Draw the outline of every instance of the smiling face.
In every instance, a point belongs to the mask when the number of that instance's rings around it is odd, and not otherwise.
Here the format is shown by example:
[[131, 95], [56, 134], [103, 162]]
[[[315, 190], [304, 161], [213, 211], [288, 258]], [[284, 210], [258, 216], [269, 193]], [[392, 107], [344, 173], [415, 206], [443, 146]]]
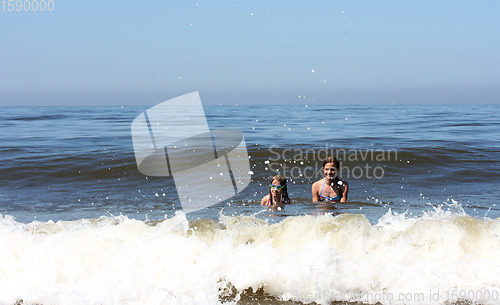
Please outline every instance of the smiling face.
[[281, 185], [279, 180], [274, 179], [270, 187], [271, 193], [274, 196], [281, 195], [282, 191], [282, 185]]
[[326, 163], [324, 167], [323, 168], [324, 174], [327, 179], [332, 180], [330, 179], [335, 179], [337, 172], [337, 170], [334, 163]]

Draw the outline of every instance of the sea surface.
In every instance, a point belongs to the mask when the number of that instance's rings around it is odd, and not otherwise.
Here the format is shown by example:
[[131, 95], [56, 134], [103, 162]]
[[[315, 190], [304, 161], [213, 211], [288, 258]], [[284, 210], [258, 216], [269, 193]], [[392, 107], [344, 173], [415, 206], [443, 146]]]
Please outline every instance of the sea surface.
[[[448, 302], [500, 303], [500, 105], [338, 106], [235, 106], [203, 106], [210, 129], [233, 129], [243, 134], [249, 157], [251, 180], [248, 186], [234, 197], [204, 209], [189, 213], [183, 212], [173, 177], [147, 177], [138, 171], [131, 134], [131, 122], [150, 107], [145, 106], [101, 107], [1, 107], [0, 117], [0, 304], [298, 304], [344, 302], [395, 304], [442, 304]], [[321, 161], [329, 155], [341, 158], [341, 178], [349, 183], [348, 203], [311, 204], [311, 184], [322, 178]], [[268, 193], [271, 177], [277, 173], [286, 174], [292, 204], [272, 209], [260, 206], [260, 199]]]

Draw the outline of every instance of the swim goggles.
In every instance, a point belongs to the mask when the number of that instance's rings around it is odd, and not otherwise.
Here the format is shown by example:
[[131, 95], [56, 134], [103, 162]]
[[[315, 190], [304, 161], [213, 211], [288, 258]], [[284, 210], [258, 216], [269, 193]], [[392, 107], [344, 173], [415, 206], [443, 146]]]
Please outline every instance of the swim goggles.
[[282, 186], [278, 185], [270, 184], [269, 186], [271, 189], [280, 190], [284, 188], [286, 186], [284, 185], [280, 185]]

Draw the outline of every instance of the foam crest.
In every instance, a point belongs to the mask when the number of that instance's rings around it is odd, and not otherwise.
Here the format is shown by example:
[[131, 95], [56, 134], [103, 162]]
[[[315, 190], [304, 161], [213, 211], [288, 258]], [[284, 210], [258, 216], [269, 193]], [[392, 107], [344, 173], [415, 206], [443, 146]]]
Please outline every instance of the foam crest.
[[454, 301], [459, 291], [490, 292], [489, 300], [483, 299], [481, 303], [495, 303], [493, 292], [500, 292], [500, 220], [477, 219], [460, 212], [447, 210], [437, 207], [417, 218], [389, 211], [373, 226], [363, 215], [351, 214], [289, 217], [278, 223], [271, 224], [251, 216], [221, 216], [219, 221], [205, 219], [189, 222], [181, 211], [171, 218], [153, 222], [130, 219], [124, 216], [72, 221], [18, 223], [10, 216], [0, 216], [0, 304], [13, 304], [21, 298], [25, 303], [64, 304], [215, 304], [238, 301], [250, 288], [284, 301], [289, 300], [327, 304], [334, 300], [389, 304], [442, 303], [448, 300]]

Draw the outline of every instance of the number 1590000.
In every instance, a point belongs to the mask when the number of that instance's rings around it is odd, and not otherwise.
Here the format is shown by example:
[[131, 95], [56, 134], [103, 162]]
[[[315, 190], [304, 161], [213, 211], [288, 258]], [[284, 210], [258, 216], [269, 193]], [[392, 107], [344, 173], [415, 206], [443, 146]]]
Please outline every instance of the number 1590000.
[[52, 0], [24, 0], [4, 0], [0, 3], [2, 3], [3, 7], [3, 11], [15, 11], [13, 10], [20, 11], [54, 11], [54, 1]]

